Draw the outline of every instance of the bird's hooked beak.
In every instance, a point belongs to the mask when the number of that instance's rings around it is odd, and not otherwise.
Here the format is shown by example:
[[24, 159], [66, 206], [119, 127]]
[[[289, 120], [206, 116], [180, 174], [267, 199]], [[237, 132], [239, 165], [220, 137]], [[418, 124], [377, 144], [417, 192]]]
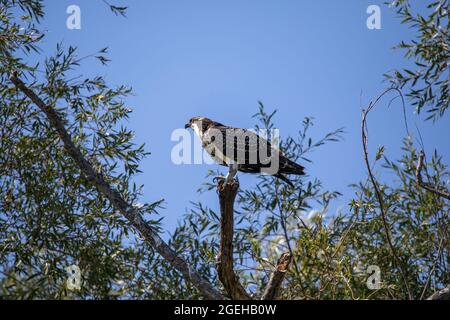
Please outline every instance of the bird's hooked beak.
[[187, 129], [191, 127], [191, 124], [190, 123], [186, 123], [185, 125], [185, 129]]

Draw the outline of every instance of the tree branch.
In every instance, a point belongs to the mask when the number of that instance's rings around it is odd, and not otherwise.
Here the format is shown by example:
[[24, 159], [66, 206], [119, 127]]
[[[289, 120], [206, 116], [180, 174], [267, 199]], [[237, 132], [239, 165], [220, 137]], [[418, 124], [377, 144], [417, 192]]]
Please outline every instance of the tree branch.
[[101, 172], [97, 172], [89, 161], [85, 158], [80, 150], [74, 143], [68, 131], [65, 129], [63, 120], [53, 108], [45, 103], [30, 89], [18, 78], [16, 73], [13, 73], [10, 78], [13, 84], [35, 104], [46, 116], [48, 120], [59, 136], [62, 141], [65, 148], [68, 153], [84, 175], [87, 181], [97, 188], [97, 190], [107, 198], [111, 203], [130, 223], [159, 254], [170, 264], [183, 275], [185, 279], [193, 284], [206, 299], [223, 299], [222, 294], [213, 287], [206, 281], [194, 270], [190, 268], [186, 261], [175, 253], [151, 227], [143, 218], [139, 212], [130, 204], [126, 202], [119, 192], [112, 187], [104, 178]]
[[445, 288], [441, 290], [434, 293], [434, 294], [427, 298], [427, 300], [450, 300], [450, 285]]
[[420, 298], [420, 300], [422, 300], [427, 290], [430, 280], [435, 269], [437, 263], [441, 254], [441, 250], [444, 242], [445, 237], [442, 237], [440, 242], [438, 248], [437, 254], [431, 267], [429, 270], [427, 278], [423, 289]]
[[235, 198], [240, 184], [235, 180], [231, 183], [225, 183], [223, 179], [219, 179], [217, 188], [219, 195], [221, 218], [220, 240], [219, 251], [217, 257], [217, 266], [218, 276], [226, 291], [233, 300], [247, 300], [251, 299], [248, 294], [240, 283], [238, 276], [234, 273], [233, 258], [233, 245], [234, 211], [233, 207]]
[[273, 272], [268, 283], [264, 292], [261, 299], [264, 300], [273, 300], [277, 297], [278, 293], [287, 271], [293, 258], [289, 252], [287, 252], [282, 254], [277, 263], [277, 266]]
[[424, 164], [424, 162], [425, 154], [423, 150], [421, 150], [419, 156], [415, 174], [417, 184], [422, 188], [439, 196], [448, 199], [446, 200], [450, 200], [450, 194], [447, 192], [440, 190], [437, 189], [423, 182], [422, 179], [421, 172], [423, 168]]
[[[409, 286], [407, 278], [406, 273], [403, 268], [391, 238], [390, 230], [388, 224], [386, 216], [386, 211], [384, 206], [384, 202], [382, 194], [378, 184], [372, 172], [368, 157], [368, 140], [367, 117], [370, 112], [384, 95], [391, 91], [397, 91], [402, 99], [403, 102], [403, 96], [400, 90], [395, 88], [390, 88], [386, 90], [373, 101], [370, 102], [367, 110], [363, 110], [362, 125], [362, 142], [364, 155], [364, 159], [370, 180], [373, 186], [377, 200], [378, 200], [381, 214], [381, 219], [386, 239], [395, 262], [400, 271], [410, 300], [412, 300], [413, 296]], [[404, 108], [404, 101], [403, 103], [403, 110]], [[406, 117], [405, 122], [406, 124]]]

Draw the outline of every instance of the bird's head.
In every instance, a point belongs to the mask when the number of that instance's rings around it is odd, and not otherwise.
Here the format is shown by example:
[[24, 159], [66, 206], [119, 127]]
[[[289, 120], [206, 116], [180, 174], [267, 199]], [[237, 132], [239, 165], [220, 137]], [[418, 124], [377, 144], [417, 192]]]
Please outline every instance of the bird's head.
[[190, 119], [188, 123], [185, 124], [185, 128], [191, 128], [195, 130], [203, 131], [207, 130], [209, 126], [215, 123], [215, 122], [205, 117], [194, 117]]

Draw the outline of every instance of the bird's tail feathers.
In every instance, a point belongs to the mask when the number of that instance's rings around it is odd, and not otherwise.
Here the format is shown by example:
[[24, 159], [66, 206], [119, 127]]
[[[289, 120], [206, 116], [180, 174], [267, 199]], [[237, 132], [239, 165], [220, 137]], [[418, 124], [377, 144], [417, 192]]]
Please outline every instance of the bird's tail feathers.
[[275, 176], [275, 177], [280, 179], [285, 182], [290, 186], [293, 188], [295, 187], [293, 183], [286, 177], [283, 175], [279, 173], [278, 172]]
[[304, 167], [288, 159], [287, 158], [285, 163], [281, 165], [280, 172], [283, 173], [287, 174], [304, 175]]

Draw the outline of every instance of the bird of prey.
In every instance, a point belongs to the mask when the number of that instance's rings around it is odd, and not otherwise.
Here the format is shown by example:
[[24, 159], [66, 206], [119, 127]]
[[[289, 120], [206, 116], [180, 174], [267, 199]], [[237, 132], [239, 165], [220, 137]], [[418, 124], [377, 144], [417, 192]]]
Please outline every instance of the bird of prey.
[[251, 130], [229, 127], [204, 117], [192, 117], [184, 128], [192, 128], [201, 140], [203, 148], [207, 151], [213, 160], [218, 164], [229, 167], [229, 171], [225, 179], [225, 183], [231, 182], [238, 171], [246, 173], [268, 173], [280, 179], [294, 187], [292, 183], [285, 175], [289, 174], [300, 175], [304, 175], [304, 167], [285, 157], [282, 153], [269, 142]]

